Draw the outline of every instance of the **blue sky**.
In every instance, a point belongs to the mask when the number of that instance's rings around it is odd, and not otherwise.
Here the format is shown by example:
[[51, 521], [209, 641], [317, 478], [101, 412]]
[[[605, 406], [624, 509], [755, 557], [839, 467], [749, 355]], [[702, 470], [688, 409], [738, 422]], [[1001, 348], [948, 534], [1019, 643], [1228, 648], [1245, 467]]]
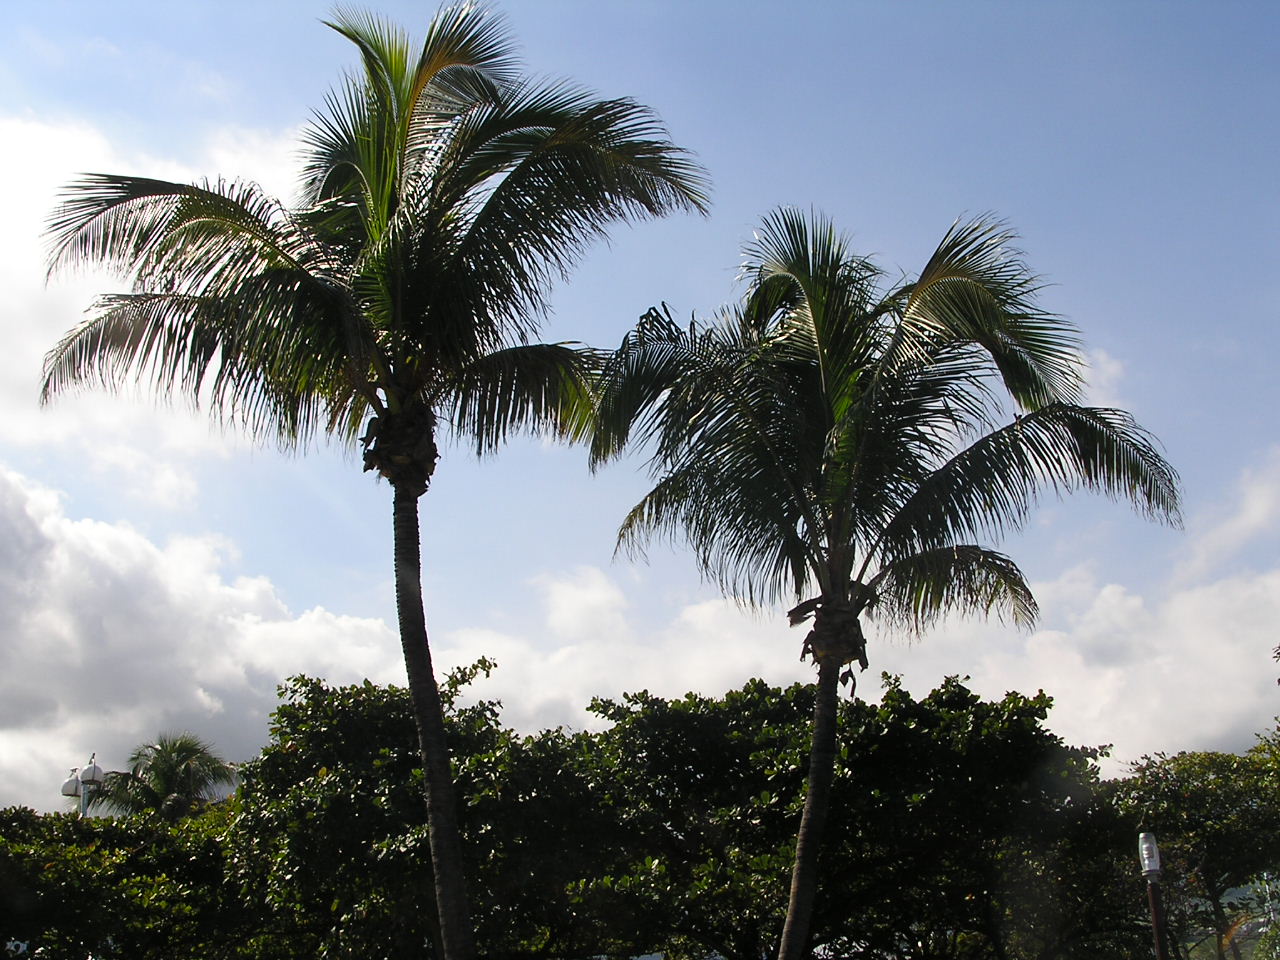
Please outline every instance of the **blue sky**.
[[[647, 306], [665, 299], [679, 314], [712, 309], [734, 296], [739, 250], [761, 217], [779, 203], [821, 208], [894, 275], [916, 270], [955, 217], [992, 210], [1018, 229], [1028, 261], [1047, 280], [1044, 303], [1079, 324], [1088, 346], [1094, 402], [1124, 406], [1161, 438], [1186, 484], [1187, 530], [1152, 528], [1116, 505], [1086, 497], [1047, 503], [1005, 547], [1035, 580], [1044, 614], [1039, 630], [1022, 636], [1001, 626], [958, 622], [911, 646], [873, 632], [872, 669], [899, 672], [917, 693], [958, 672], [988, 695], [1044, 688], [1058, 699], [1050, 724], [1077, 744], [1115, 743], [1119, 762], [1153, 750], [1242, 747], [1273, 722], [1280, 594], [1280, 452], [1273, 420], [1280, 288], [1279, 11], [1267, 3], [732, 3], [521, 2], [501, 4], [533, 74], [572, 78], [606, 96], [631, 96], [651, 106], [706, 166], [714, 184], [712, 215], [619, 227], [556, 292], [546, 336], [612, 346]], [[0, 126], [6, 141], [7, 216], [0, 220], [3, 350], [0, 359], [0, 733], [0, 802], [53, 807], [61, 776], [95, 749], [108, 767], [121, 765], [133, 745], [162, 730], [192, 728], [241, 760], [261, 744], [276, 682], [296, 671], [346, 681], [402, 679], [390, 586], [390, 489], [361, 473], [352, 455], [325, 447], [288, 457], [212, 429], [197, 415], [134, 397], [79, 396], [41, 410], [34, 401], [41, 357], [93, 296], [120, 283], [102, 275], [43, 279], [40, 229], [59, 185], [81, 170], [252, 178], [287, 197], [295, 133], [353, 57], [349, 45], [322, 25], [326, 2], [205, 4], [53, 2], [12, 8], [0, 46]], [[501, 698], [514, 725], [583, 724], [588, 698], [646, 686], [657, 693], [720, 692], [758, 674], [778, 683], [809, 676], [797, 657], [802, 636], [773, 611], [750, 617], [703, 584], [682, 552], [655, 548], [647, 565], [611, 560], [615, 524], [646, 488], [636, 460], [589, 477], [582, 452], [522, 440], [483, 464], [449, 449], [422, 509], [429, 627], [445, 665], [488, 653], [501, 667], [478, 692]], [[432, 6], [393, 1], [374, 8], [419, 32]]]

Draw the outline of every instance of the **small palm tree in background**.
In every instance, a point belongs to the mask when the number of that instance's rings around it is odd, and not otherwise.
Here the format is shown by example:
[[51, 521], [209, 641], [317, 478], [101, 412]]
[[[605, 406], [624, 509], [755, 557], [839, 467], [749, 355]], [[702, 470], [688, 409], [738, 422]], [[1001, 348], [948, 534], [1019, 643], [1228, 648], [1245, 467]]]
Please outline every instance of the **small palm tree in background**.
[[129, 770], [107, 772], [101, 787], [89, 800], [89, 808], [103, 807], [117, 814], [154, 813], [171, 822], [192, 814], [234, 785], [236, 778], [234, 768], [215, 754], [209, 744], [191, 732], [162, 735], [153, 743], [141, 745], [129, 756]]
[[666, 311], [651, 310], [623, 342], [601, 377], [593, 465], [617, 455], [633, 434], [652, 447], [655, 487], [628, 515], [619, 534], [620, 547], [638, 549], [655, 536], [687, 540], [706, 574], [736, 599], [765, 604], [790, 597], [792, 624], [814, 621], [802, 650], [819, 668], [806, 800], [798, 833], [789, 904], [778, 956], [791, 960], [807, 955], [821, 841], [834, 766], [838, 685], [852, 680], [849, 664], [868, 665], [863, 617], [918, 634], [948, 613], [997, 614], [1028, 626], [1038, 613], [1028, 583], [1013, 560], [981, 543], [1021, 525], [1039, 493], [1083, 487], [1129, 500], [1146, 516], [1177, 522], [1178, 497], [1176, 476], [1145, 432], [1124, 411], [1084, 407], [1076, 330], [1035, 305], [1036, 282], [1009, 243], [1013, 236], [1000, 224], [983, 218], [953, 226], [916, 279], [886, 288], [880, 272], [822, 217], [785, 208], [769, 216], [746, 252], [746, 298], [711, 321], [677, 325]]
[[357, 46], [364, 68], [331, 96], [306, 135], [301, 200], [291, 209], [249, 183], [178, 184], [140, 177], [94, 174], [71, 185], [50, 222], [53, 269], [85, 263], [115, 267], [133, 282], [130, 292], [107, 296], [46, 357], [44, 399], [89, 382], [115, 386], [140, 378], [162, 392], [181, 392], [253, 432], [293, 447], [321, 432], [362, 446], [365, 470], [375, 470], [392, 487], [395, 586], [400, 635], [422, 754], [441, 954], [450, 960], [474, 956], [447, 744], [423, 611], [418, 503], [434, 475], [442, 432], [485, 453], [519, 428], [568, 429], [564, 410], [581, 410], [588, 356], [568, 345], [532, 343], [550, 288], [609, 223], [706, 207], [702, 169], [672, 143], [650, 110], [628, 99], [601, 100], [571, 85], [522, 81], [503, 22], [483, 9], [461, 6], [440, 11], [417, 49], [402, 31], [372, 16], [343, 11], [331, 26]]

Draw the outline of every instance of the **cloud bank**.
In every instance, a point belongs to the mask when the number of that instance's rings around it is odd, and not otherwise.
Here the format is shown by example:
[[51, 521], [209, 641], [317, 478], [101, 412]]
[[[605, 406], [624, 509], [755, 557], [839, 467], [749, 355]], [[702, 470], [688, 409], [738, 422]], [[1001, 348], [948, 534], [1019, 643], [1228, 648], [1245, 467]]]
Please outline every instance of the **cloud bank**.
[[[0, 599], [5, 635], [0, 651], [0, 804], [57, 805], [53, 792], [66, 770], [95, 750], [107, 765], [121, 765], [132, 747], [161, 731], [190, 729], [213, 740], [228, 759], [247, 759], [263, 744], [278, 682], [302, 672], [334, 682], [404, 682], [395, 626], [381, 619], [344, 616], [319, 607], [299, 613], [289, 611], [266, 576], [230, 577], [224, 570], [235, 557], [235, 545], [214, 534], [155, 543], [130, 526], [69, 517], [58, 492], [5, 469], [0, 472]], [[1110, 774], [1148, 751], [1192, 749], [1241, 749], [1272, 722], [1277, 703], [1274, 624], [1280, 621], [1280, 568], [1243, 570], [1172, 586], [1158, 596], [1143, 597], [1120, 584], [1101, 582], [1086, 565], [1036, 586], [1045, 626], [1027, 635], [994, 623], [952, 622], [910, 646], [870, 626], [872, 670], [861, 679], [859, 694], [876, 698], [879, 671], [901, 674], [910, 690], [922, 695], [948, 674], [968, 675], [974, 688], [988, 697], [1044, 689], [1056, 699], [1049, 726], [1074, 745], [1114, 744]], [[813, 668], [797, 660], [804, 630], [787, 628], [781, 610], [754, 616], [720, 597], [663, 609], [640, 579], [584, 567], [533, 578], [541, 609], [528, 612], [519, 631], [479, 626], [437, 634], [434, 643], [439, 671], [488, 655], [500, 664], [492, 678], [477, 682], [473, 695], [502, 700], [505, 722], [527, 731], [554, 725], [591, 726], [590, 698], [646, 689], [671, 698], [692, 690], [718, 695], [758, 675], [775, 684], [810, 680]], [[1238, 508], [1192, 535], [1191, 556], [1199, 543], [1220, 544], [1268, 472], [1254, 470], [1242, 486]]]
[[266, 718], [276, 701], [275, 686], [288, 675], [307, 673], [340, 681], [404, 682], [398, 642], [384, 621], [341, 616], [318, 607], [295, 616], [280, 601], [269, 581], [260, 577], [226, 578], [221, 569], [235, 548], [218, 537], [176, 538], [160, 546], [127, 526], [67, 517], [57, 493], [7, 470], [0, 471], [0, 606], [5, 634], [0, 649], [0, 806], [21, 803], [44, 809], [57, 806], [56, 787], [67, 768], [83, 763], [92, 750], [107, 767], [121, 768], [133, 747], [163, 731], [191, 730], [213, 741], [227, 759], [249, 759], [266, 740]]

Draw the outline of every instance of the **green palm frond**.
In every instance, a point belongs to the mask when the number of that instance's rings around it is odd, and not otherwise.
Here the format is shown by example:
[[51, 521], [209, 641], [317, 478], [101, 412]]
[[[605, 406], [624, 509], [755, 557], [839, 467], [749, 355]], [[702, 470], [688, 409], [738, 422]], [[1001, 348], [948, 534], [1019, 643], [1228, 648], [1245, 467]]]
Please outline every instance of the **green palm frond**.
[[406, 277], [406, 297], [414, 299], [432, 296], [442, 304], [458, 303], [482, 312], [491, 326], [519, 337], [530, 333], [530, 323], [544, 311], [547, 285], [563, 276], [610, 223], [676, 211], [705, 209], [704, 183], [698, 169], [683, 151], [673, 147], [649, 110], [627, 100], [597, 101], [579, 88], [558, 84], [549, 86], [521, 85], [496, 102], [482, 105], [459, 119], [435, 176], [423, 179], [412, 196], [405, 199], [406, 215], [413, 218], [415, 245], [406, 255], [419, 268]]
[[415, 75], [416, 81], [410, 96], [411, 102], [420, 103], [429, 87], [438, 98], [451, 91], [463, 102], [470, 102], [472, 92], [477, 86], [491, 94], [516, 82], [519, 77], [519, 63], [505, 17], [485, 4], [466, 3], [444, 9], [434, 17], [423, 40]]
[[606, 356], [595, 382], [596, 408], [590, 446], [590, 464], [593, 471], [622, 452], [635, 428], [650, 431], [659, 400], [685, 372], [681, 361], [685, 347], [682, 331], [672, 317], [668, 306], [664, 303], [660, 308], [652, 308], [641, 316], [634, 329], [628, 332], [617, 350]]
[[413, 177], [425, 154], [433, 152], [449, 125], [479, 101], [497, 99], [500, 89], [516, 79], [513, 46], [502, 18], [482, 6], [460, 5], [441, 10], [431, 23], [419, 54], [415, 58], [408, 35], [400, 27], [369, 13], [341, 8], [329, 26], [354, 43], [361, 53], [363, 69], [327, 98], [325, 110], [317, 114], [305, 135], [307, 161], [303, 181], [303, 204], [314, 205], [336, 197], [359, 198], [369, 236], [378, 236], [394, 215], [407, 178]]
[[50, 271], [90, 264], [110, 267], [135, 280], [135, 284], [167, 283], [193, 293], [196, 287], [211, 287], [263, 264], [299, 265], [299, 259], [306, 255], [301, 238], [293, 231], [283, 208], [252, 183], [219, 181], [213, 184], [182, 184], [146, 178], [90, 173], [64, 190], [63, 199], [48, 221]]
[[363, 83], [384, 115], [396, 118], [400, 138], [391, 151], [396, 154], [414, 137], [433, 128], [427, 117], [449, 117], [464, 111], [479, 99], [494, 99], [502, 88], [518, 81], [518, 65], [505, 18], [487, 6], [467, 3], [444, 8], [433, 17], [416, 57], [407, 34], [395, 24], [369, 12], [340, 7], [329, 26], [357, 45], [363, 61]]
[[1082, 385], [1079, 334], [1062, 318], [1045, 313], [1035, 301], [1041, 285], [1011, 243], [1017, 238], [1002, 222], [985, 216], [952, 225], [917, 280], [886, 298], [901, 316], [897, 353], [908, 362], [915, 362], [939, 340], [959, 339], [980, 345], [1000, 372], [1011, 397], [1026, 410], [1051, 402], [1079, 402]]
[[379, 176], [386, 176], [383, 170], [368, 171], [367, 147], [374, 139], [372, 105], [363, 84], [354, 77], [326, 95], [324, 109], [316, 113], [302, 135], [304, 162], [300, 202], [326, 215], [327, 235], [332, 238], [347, 232], [346, 244], [356, 248], [368, 239], [369, 211], [376, 209], [376, 198], [379, 194]]
[[345, 371], [310, 353], [299, 363], [289, 363], [289, 348], [295, 345], [285, 336], [264, 344], [251, 341], [271, 334], [239, 323], [245, 316], [222, 299], [159, 294], [123, 294], [99, 298], [92, 315], [66, 335], [46, 356], [41, 402], [74, 388], [96, 385], [111, 389], [128, 382], [145, 379], [159, 392], [184, 395], [192, 402], [204, 402], [217, 417], [240, 424], [254, 434], [273, 436], [288, 447], [326, 423], [331, 392], [346, 383]]
[[335, 11], [335, 19], [325, 23], [354, 44], [360, 52], [363, 69], [362, 77], [371, 97], [380, 103], [384, 114], [391, 117], [397, 117], [408, 108], [413, 98], [412, 52], [410, 39], [406, 31], [396, 24], [367, 11], [348, 8], [340, 8]]
[[840, 537], [866, 545], [876, 542], [884, 528], [929, 474], [953, 457], [956, 451], [999, 425], [1000, 404], [987, 374], [989, 363], [984, 353], [972, 343], [954, 342], [935, 348], [929, 362], [886, 371], [879, 366], [867, 374], [868, 395], [852, 406], [833, 432], [824, 480], [825, 500], [845, 518]]
[[793, 591], [798, 592], [810, 576], [811, 564], [818, 560], [811, 552], [811, 542], [799, 534], [801, 520], [785, 488], [780, 490], [769, 475], [738, 476], [728, 481], [723, 471], [691, 465], [666, 473], [649, 493], [627, 514], [618, 534], [618, 549], [632, 556], [643, 556], [645, 545], [654, 538], [673, 542], [681, 538], [690, 545], [704, 575], [731, 596], [740, 597], [752, 603], [772, 603]]
[[220, 789], [234, 785], [236, 778], [234, 768], [215, 755], [208, 743], [191, 733], [162, 734], [155, 743], [139, 746], [129, 757], [130, 770], [108, 772], [101, 789], [90, 799], [90, 807], [102, 806], [121, 814], [153, 813], [169, 820], [176, 820], [217, 796]]
[[589, 374], [595, 354], [570, 344], [532, 344], [507, 348], [484, 355], [466, 368], [447, 392], [448, 415], [456, 432], [473, 440], [478, 453], [491, 452], [513, 432], [548, 427], [563, 435], [580, 434], [590, 406]]
[[814, 360], [834, 419], [839, 419], [856, 395], [860, 375], [882, 335], [882, 327], [869, 313], [881, 273], [872, 262], [853, 253], [849, 242], [828, 219], [815, 212], [807, 215], [794, 208], [783, 208], [769, 215], [747, 248], [743, 272], [751, 283], [746, 310], [759, 324], [776, 315], [812, 345]]
[[1081, 488], [1128, 501], [1144, 516], [1177, 524], [1179, 519], [1180, 501], [1176, 474], [1161, 456], [1152, 437], [1122, 411], [1054, 404], [1020, 417], [1015, 422], [978, 439], [924, 479], [885, 528], [876, 550], [887, 557], [977, 535], [997, 537], [1020, 526], [1039, 495], [1046, 489], [1060, 495]]
[[46, 403], [58, 393], [88, 383], [113, 386], [135, 379], [149, 380], [160, 393], [176, 392], [206, 403], [219, 415], [290, 444], [330, 422], [334, 391], [351, 384], [366, 403], [373, 394], [369, 369], [377, 347], [342, 279], [342, 262], [310, 235], [306, 226], [250, 184], [185, 185], [141, 178], [95, 175], [73, 184], [51, 222], [53, 269], [82, 262], [109, 262], [133, 278], [134, 293], [101, 297], [86, 320], [66, 335], [47, 356], [41, 397]]
[[1007, 555], [975, 545], [956, 545], [904, 556], [886, 564], [867, 584], [874, 599], [868, 610], [878, 620], [919, 633], [949, 613], [995, 615], [1023, 627], [1030, 627], [1037, 617], [1038, 607], [1022, 572]]
[[167, 392], [176, 389], [195, 395], [217, 356], [219, 335], [226, 327], [229, 319], [221, 301], [175, 294], [108, 295], [94, 304], [93, 315], [69, 331], [46, 356], [41, 401], [46, 403], [57, 394], [91, 382], [111, 389], [145, 372], [153, 372], [160, 390]]
[[[803, 412], [777, 405], [778, 382], [767, 377], [758, 378], [748, 359], [761, 348], [748, 326], [730, 312], [712, 327], [676, 328], [667, 317], [652, 314], [618, 355], [601, 388], [603, 412], [624, 422], [630, 419], [655, 446], [653, 466], [664, 475], [654, 493], [632, 512], [620, 535], [620, 544], [636, 552], [645, 536], [686, 537], [708, 574], [728, 590], [756, 598], [777, 598], [804, 580], [811, 560], [802, 530], [812, 535], [819, 518], [811, 501], [813, 493], [789, 467], [801, 456], [802, 438], [813, 431], [802, 425]], [[635, 374], [665, 374], [658, 379]]]

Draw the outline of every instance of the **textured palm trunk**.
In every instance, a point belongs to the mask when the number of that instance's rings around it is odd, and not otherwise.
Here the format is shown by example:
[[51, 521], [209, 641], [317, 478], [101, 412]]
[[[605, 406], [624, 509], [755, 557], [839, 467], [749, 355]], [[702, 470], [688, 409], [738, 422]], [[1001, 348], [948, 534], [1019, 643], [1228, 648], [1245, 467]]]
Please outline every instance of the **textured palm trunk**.
[[830, 803], [835, 757], [839, 673], [843, 665], [837, 656], [820, 657], [806, 798], [798, 834], [787, 915], [778, 954], [779, 960], [799, 960], [808, 956], [811, 923], [817, 888], [819, 852]]
[[430, 655], [422, 597], [418, 494], [394, 483], [394, 533], [395, 587], [400, 634], [417, 729], [424, 774], [431, 857], [443, 960], [473, 960], [475, 953], [463, 868], [461, 840], [457, 820], [452, 775], [441, 702]]

